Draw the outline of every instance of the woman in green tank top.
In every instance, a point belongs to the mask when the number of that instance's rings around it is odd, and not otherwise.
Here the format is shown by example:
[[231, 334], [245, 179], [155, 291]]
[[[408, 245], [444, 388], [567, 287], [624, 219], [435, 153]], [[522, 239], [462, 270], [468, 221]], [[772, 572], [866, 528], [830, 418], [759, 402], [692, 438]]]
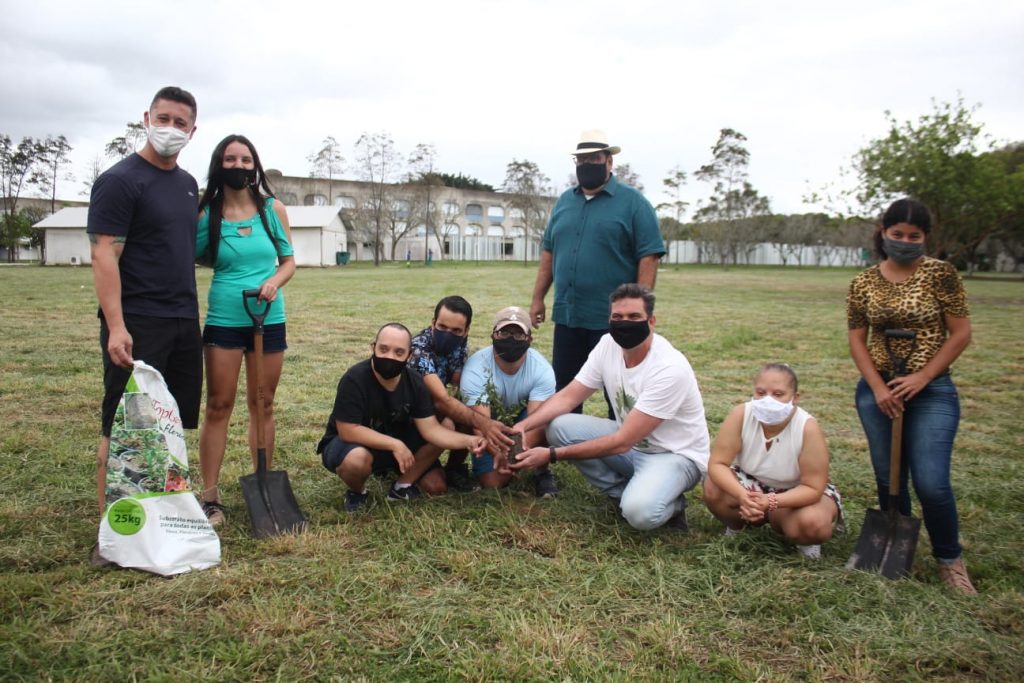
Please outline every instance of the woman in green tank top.
[[214, 268], [203, 335], [207, 390], [205, 417], [200, 433], [200, 463], [203, 480], [202, 503], [210, 522], [215, 526], [224, 521], [224, 509], [220, 500], [218, 482], [226, 444], [228, 424], [234, 406], [237, 384], [243, 357], [246, 365], [246, 392], [249, 411], [249, 446], [255, 462], [256, 442], [254, 411], [258, 410], [254, 372], [252, 323], [243, 305], [242, 290], [259, 289], [259, 303], [272, 302], [265, 322], [263, 372], [264, 389], [263, 421], [268, 469], [272, 464], [275, 427], [272, 403], [282, 370], [286, 340], [283, 287], [296, 272], [289, 223], [284, 204], [273, 197], [253, 143], [242, 135], [230, 135], [219, 143], [212, 155], [206, 188], [201, 199], [196, 248], [197, 261]]

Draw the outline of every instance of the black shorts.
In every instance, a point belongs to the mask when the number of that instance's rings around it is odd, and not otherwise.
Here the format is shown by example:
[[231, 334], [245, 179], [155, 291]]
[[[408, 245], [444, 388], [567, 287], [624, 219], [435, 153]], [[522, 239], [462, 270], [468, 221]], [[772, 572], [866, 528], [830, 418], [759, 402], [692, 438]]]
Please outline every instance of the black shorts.
[[[334, 473], [350, 451], [364, 446], [343, 441], [338, 436], [334, 436], [324, 446], [321, 454], [322, 462], [326, 469]], [[392, 472], [399, 472], [398, 464], [392, 451], [368, 448], [373, 457], [372, 474], [382, 476]], [[421, 438], [416, 439], [402, 440], [414, 455], [426, 442]], [[435, 460], [434, 467], [440, 467], [439, 463]]]
[[[126, 327], [133, 340], [132, 355], [134, 359], [144, 361], [162, 374], [170, 392], [177, 402], [183, 428], [194, 429], [198, 426], [203, 374], [202, 339], [197, 319], [167, 318], [125, 314], [124, 318]], [[100, 316], [100, 337], [104, 374], [104, 396], [102, 406], [102, 434], [109, 437], [116, 410], [132, 372], [112, 363], [107, 350], [109, 331], [104, 318]]]
[[[228, 327], [207, 324], [203, 331], [203, 343], [208, 346], [227, 349], [243, 349], [247, 352], [254, 352], [254, 335], [252, 327]], [[282, 352], [287, 349], [286, 334], [286, 323], [264, 325], [263, 352], [268, 353]]]

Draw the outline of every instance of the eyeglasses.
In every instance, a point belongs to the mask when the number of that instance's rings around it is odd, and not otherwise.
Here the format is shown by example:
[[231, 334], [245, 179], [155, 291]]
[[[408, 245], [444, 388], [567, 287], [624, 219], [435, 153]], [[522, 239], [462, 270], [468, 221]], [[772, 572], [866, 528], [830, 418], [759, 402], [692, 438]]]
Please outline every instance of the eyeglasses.
[[497, 340], [505, 340], [512, 339], [516, 341], [527, 341], [531, 338], [530, 335], [520, 330], [506, 330], [504, 329], [493, 332], [493, 338]]
[[605, 152], [598, 152], [594, 153], [574, 155], [574, 161], [575, 165], [594, 164], [604, 164], [607, 157]]

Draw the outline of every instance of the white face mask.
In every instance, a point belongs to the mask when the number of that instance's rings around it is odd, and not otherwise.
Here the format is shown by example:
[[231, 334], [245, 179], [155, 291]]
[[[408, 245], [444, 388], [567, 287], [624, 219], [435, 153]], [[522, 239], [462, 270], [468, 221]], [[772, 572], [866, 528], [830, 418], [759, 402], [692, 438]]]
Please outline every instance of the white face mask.
[[750, 404], [754, 415], [757, 420], [762, 423], [770, 426], [780, 424], [788, 418], [793, 409], [793, 401], [783, 403], [770, 396], [767, 395], [759, 399], [752, 399]]
[[150, 126], [148, 130], [148, 139], [151, 145], [158, 155], [165, 158], [173, 157], [182, 150], [189, 140], [189, 135], [183, 131], [172, 126]]

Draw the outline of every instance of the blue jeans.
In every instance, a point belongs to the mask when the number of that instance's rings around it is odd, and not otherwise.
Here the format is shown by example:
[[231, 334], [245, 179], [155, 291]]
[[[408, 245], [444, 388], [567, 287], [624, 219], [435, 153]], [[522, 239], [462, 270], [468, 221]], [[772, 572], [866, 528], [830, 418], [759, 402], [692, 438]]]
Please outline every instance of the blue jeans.
[[[685, 493], [702, 480], [702, 473], [697, 464], [684, 456], [673, 453], [645, 453], [632, 449], [622, 454], [572, 461], [587, 481], [606, 496], [619, 499], [621, 514], [634, 529], [647, 530], [661, 526], [686, 507]], [[597, 417], [569, 413], [553, 420], [546, 431], [549, 444], [556, 447], [587, 441], [617, 432], [619, 426], [615, 421]]]
[[[955, 498], [951, 482], [951, 461], [953, 445], [960, 417], [960, 407], [957, 389], [948, 374], [935, 379], [905, 405], [900, 480], [899, 512], [904, 515], [911, 515], [911, 503], [908, 485], [908, 473], [921, 505], [923, 519], [932, 543], [935, 558], [950, 560], [960, 557], [962, 549], [958, 539], [958, 517]], [[889, 497], [891, 434], [891, 420], [877, 407], [872, 390], [862, 378], [856, 388], [856, 407], [867, 438], [875, 475], [881, 510], [887, 510]]]
[[[593, 330], [556, 324], [553, 337], [552, 365], [556, 381], [556, 391], [560, 391], [574, 379], [585, 363], [590, 353], [608, 330]], [[611, 420], [614, 416], [609, 398], [605, 392], [605, 398], [608, 405], [608, 415]], [[575, 407], [571, 412], [582, 414], [582, 404]]]

